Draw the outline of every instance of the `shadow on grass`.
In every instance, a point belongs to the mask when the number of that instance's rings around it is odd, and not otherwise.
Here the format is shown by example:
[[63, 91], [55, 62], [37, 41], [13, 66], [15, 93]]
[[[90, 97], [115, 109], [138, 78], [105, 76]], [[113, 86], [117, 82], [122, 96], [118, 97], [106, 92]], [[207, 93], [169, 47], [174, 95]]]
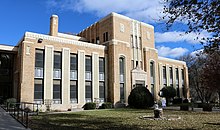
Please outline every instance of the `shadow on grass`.
[[214, 126], [219, 125], [220, 127], [220, 123], [203, 123], [205, 124], [212, 125], [216, 125]]
[[[130, 130], [137, 129], [145, 129], [147, 128], [142, 128], [137, 125], [125, 125], [121, 122], [123, 122], [123, 120], [119, 118], [109, 117], [94, 117], [90, 115], [74, 114], [59, 114], [54, 115], [42, 115], [41, 118], [32, 119], [32, 121], [30, 125], [30, 128], [34, 130], [42, 130], [40, 129], [49, 130], [57, 129], [72, 130], [76, 129], [89, 130], [94, 129], [98, 130], [107, 129], [113, 129], [122, 130], [126, 129]], [[147, 127], [151, 127], [149, 124]]]

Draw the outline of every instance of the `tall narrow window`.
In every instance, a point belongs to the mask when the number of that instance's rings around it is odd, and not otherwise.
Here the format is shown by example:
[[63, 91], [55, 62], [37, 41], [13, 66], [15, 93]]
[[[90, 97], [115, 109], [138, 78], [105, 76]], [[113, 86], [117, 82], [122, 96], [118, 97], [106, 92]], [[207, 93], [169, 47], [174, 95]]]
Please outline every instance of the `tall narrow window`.
[[99, 96], [100, 102], [104, 102], [105, 100], [105, 83], [103, 82], [99, 82]]
[[86, 95], [85, 99], [86, 97], [86, 102], [92, 102], [92, 86], [91, 81], [86, 81], [85, 84], [85, 97]]
[[163, 66], [163, 86], [166, 87], [167, 85], [167, 81], [166, 70], [166, 66]]
[[86, 89], [85, 94], [86, 102], [92, 102], [92, 80], [91, 82], [92, 78], [92, 60], [91, 56], [86, 56], [85, 59], [85, 72], [86, 70], [85, 75], [85, 81], [86, 79], [85, 86], [85, 91]]
[[125, 92], [124, 87], [124, 81], [125, 77], [123, 76], [125, 76], [124, 71], [125, 69], [124, 64], [125, 66], [124, 62], [124, 58], [120, 57], [119, 60], [119, 64], [120, 78], [120, 98], [121, 102], [124, 102], [125, 97], [124, 90]]
[[185, 70], [181, 69], [181, 74], [182, 86], [182, 93], [185, 98], [185, 94], [184, 81], [184, 71]]
[[78, 101], [78, 90], [77, 81], [70, 81], [70, 103], [77, 103]]
[[62, 97], [61, 93], [62, 95], [61, 80], [61, 66], [62, 68], [61, 64], [62, 66], [61, 59], [62, 61], [61, 56], [61, 52], [54, 52], [54, 64], [53, 79], [54, 77], [53, 84], [53, 103], [56, 104], [61, 104], [62, 102]]
[[178, 68], [176, 68], [176, 87], [177, 93], [177, 97], [180, 97], [179, 88], [179, 75]]
[[43, 81], [44, 76], [43, 78], [44, 74], [44, 52], [45, 51], [41, 50], [36, 49], [35, 52], [35, 72], [34, 87], [34, 102], [39, 103], [39, 104], [43, 103], [44, 97], [44, 91], [43, 83], [44, 79]]
[[134, 46], [133, 39], [133, 35], [131, 35], [130, 38], [130, 42], [132, 46], [133, 48]]
[[77, 63], [77, 55], [73, 54], [71, 54], [70, 57], [70, 79], [73, 80], [77, 80], [77, 66], [78, 68]]
[[140, 47], [138, 45], [138, 40], [136, 35], [135, 38], [135, 44], [136, 48]]
[[108, 40], [108, 32], [104, 32], [106, 33], [103, 33], [103, 42], [109, 41]]
[[59, 52], [54, 52], [54, 74], [53, 72], [54, 79], [60, 79], [61, 77], [61, 64], [62, 66], [61, 59], [61, 53]]
[[71, 54], [70, 57], [70, 103], [78, 103], [78, 93], [77, 78], [77, 67], [78, 69], [77, 60], [77, 55], [75, 54]]
[[104, 58], [99, 58], [99, 96], [100, 102], [104, 102], [105, 100], [105, 63]]
[[150, 71], [151, 85], [151, 92], [153, 96], [154, 94], [154, 87], [155, 81], [154, 68], [154, 62], [152, 62], [154, 61], [150, 62]]
[[172, 67], [169, 67], [170, 79], [170, 86], [173, 86], [173, 71]]
[[100, 42], [99, 37], [96, 37], [96, 44], [99, 44]]
[[61, 80], [53, 80], [53, 103], [56, 104], [61, 104], [62, 103], [62, 99], [61, 101], [62, 97], [62, 91], [61, 84]]
[[43, 78], [44, 63], [44, 51], [42, 50], [36, 50], [35, 53], [35, 78]]
[[142, 48], [142, 40], [140, 36], [139, 38], [139, 46], [141, 50]]
[[34, 101], [37, 103], [43, 103], [43, 97], [44, 93], [43, 86], [43, 79], [35, 79], [34, 84]]

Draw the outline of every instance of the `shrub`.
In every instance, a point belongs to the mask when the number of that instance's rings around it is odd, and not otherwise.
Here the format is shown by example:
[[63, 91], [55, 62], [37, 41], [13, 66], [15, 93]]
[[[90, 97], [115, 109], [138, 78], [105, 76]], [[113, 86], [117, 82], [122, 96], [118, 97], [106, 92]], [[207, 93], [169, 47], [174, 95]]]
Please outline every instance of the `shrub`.
[[83, 106], [84, 110], [89, 110], [97, 108], [96, 107], [96, 103], [90, 102], [87, 103]]
[[6, 100], [6, 104], [7, 102], [6, 106], [8, 104], [9, 107], [12, 107], [16, 105], [14, 104], [18, 101], [14, 98], [10, 98]]
[[175, 97], [176, 95], [176, 89], [174, 87], [168, 86], [163, 88], [162, 88], [159, 93], [160, 98], [161, 97], [165, 97], [166, 99], [166, 104], [168, 105], [170, 101], [170, 99]]
[[112, 107], [112, 103], [110, 102], [106, 102], [102, 104], [101, 109], [111, 109]]
[[154, 104], [154, 100], [152, 95], [146, 87], [137, 87], [133, 89], [130, 94], [128, 98], [128, 103], [130, 107], [139, 108], [145, 108], [152, 107]]
[[203, 111], [212, 111], [212, 106], [213, 108], [212, 104], [206, 103], [208, 104], [203, 104]]
[[180, 106], [180, 110], [187, 111], [189, 111], [189, 105], [191, 104], [186, 103], [185, 104], [181, 104]]
[[173, 100], [173, 104], [182, 104], [182, 98], [174, 98]]
[[184, 103], [189, 103], [189, 100], [188, 99], [184, 99], [183, 102]]

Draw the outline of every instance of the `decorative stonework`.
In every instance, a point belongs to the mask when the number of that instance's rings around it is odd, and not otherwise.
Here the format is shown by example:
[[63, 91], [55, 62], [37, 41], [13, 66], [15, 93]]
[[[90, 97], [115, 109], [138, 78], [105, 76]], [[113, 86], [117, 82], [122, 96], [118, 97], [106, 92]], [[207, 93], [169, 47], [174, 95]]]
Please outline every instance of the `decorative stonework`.
[[136, 84], [136, 81], [144, 81], [146, 86], [147, 82], [147, 72], [146, 72], [139, 67], [138, 66], [131, 71], [132, 79], [132, 86]]
[[124, 24], [120, 23], [120, 32], [122, 32], [122, 34], [125, 30]]

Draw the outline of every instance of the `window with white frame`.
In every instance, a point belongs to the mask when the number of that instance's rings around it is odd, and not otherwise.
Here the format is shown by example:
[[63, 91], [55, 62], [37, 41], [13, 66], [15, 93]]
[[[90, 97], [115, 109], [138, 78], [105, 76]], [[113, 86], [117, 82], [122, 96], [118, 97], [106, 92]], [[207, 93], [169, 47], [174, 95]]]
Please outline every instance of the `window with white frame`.
[[61, 69], [62, 65], [61, 56], [61, 52], [54, 52], [54, 65], [53, 78], [56, 79], [61, 79]]

